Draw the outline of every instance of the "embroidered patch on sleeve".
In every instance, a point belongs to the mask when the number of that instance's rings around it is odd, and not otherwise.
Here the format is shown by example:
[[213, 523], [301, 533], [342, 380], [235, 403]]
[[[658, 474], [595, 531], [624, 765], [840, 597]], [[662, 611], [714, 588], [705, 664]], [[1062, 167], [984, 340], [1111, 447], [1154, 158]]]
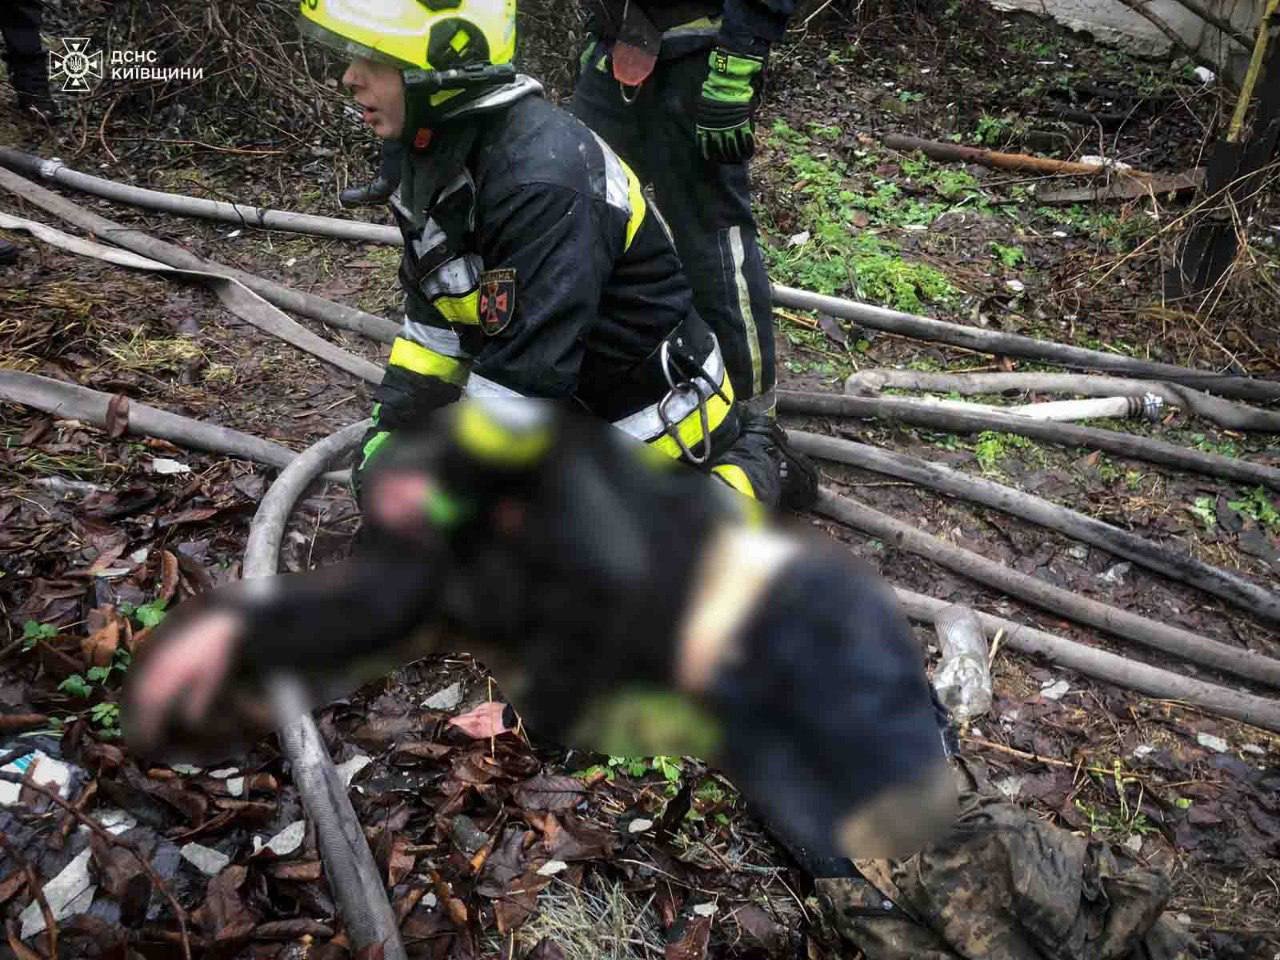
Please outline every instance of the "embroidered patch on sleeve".
[[514, 316], [516, 296], [516, 271], [512, 269], [497, 269], [482, 273], [480, 278], [478, 312], [480, 323], [484, 333], [489, 336], [497, 335], [507, 328]]

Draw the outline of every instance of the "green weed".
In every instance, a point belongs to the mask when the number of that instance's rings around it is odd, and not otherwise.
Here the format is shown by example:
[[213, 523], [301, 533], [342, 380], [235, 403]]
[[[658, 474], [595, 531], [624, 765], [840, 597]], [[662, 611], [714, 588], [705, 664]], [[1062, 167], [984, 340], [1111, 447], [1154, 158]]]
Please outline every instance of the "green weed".
[[22, 647], [23, 651], [31, 651], [40, 641], [50, 639], [58, 635], [58, 629], [50, 624], [42, 624], [32, 620], [26, 620], [23, 625]]
[[1271, 532], [1280, 531], [1280, 513], [1276, 510], [1274, 502], [1271, 497], [1263, 487], [1259, 486], [1249, 491], [1244, 497], [1228, 502], [1228, 506], [1234, 510], [1254, 520]]
[[990, 247], [997, 258], [1006, 268], [1015, 268], [1025, 262], [1026, 258], [1025, 251], [1020, 246], [1012, 245], [1006, 245], [992, 241]]
[[1200, 496], [1195, 499], [1194, 503], [1187, 507], [1187, 511], [1203, 523], [1206, 530], [1210, 531], [1215, 528], [1217, 521], [1215, 499], [1209, 496]]
[[[917, 313], [928, 303], [947, 303], [959, 293], [946, 275], [932, 266], [904, 259], [897, 245], [877, 234], [878, 229], [926, 226], [949, 207], [903, 195], [900, 185], [883, 178], [860, 190], [847, 163], [816, 150], [814, 138], [778, 120], [770, 134], [770, 144], [783, 155], [787, 176], [797, 185], [803, 222], [810, 226], [808, 242], [793, 246], [772, 242], [764, 248], [770, 268], [780, 280], [829, 295], [851, 291], [858, 297]], [[875, 165], [878, 160], [865, 152], [857, 160], [863, 165]]]
[[988, 431], [981, 433], [974, 447], [974, 454], [981, 470], [985, 473], [1000, 473], [999, 464], [1015, 450], [1039, 450], [1034, 441], [1019, 435]]

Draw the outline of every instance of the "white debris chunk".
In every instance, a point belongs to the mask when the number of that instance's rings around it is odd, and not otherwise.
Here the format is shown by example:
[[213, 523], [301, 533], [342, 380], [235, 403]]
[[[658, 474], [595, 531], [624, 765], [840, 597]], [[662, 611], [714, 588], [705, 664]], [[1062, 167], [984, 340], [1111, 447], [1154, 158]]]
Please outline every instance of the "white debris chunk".
[[1198, 733], [1196, 738], [1198, 744], [1219, 753], [1226, 753], [1230, 748], [1229, 744], [1222, 738], [1206, 733]]
[[[31, 782], [48, 787], [56, 787], [63, 799], [68, 798], [68, 790], [72, 773], [71, 767], [39, 750], [34, 751], [18, 758], [1, 768], [4, 772], [26, 776]], [[5, 781], [0, 783], [0, 806], [10, 806], [19, 802], [21, 791], [21, 785]]]
[[180, 849], [180, 856], [207, 876], [215, 876], [231, 863], [231, 858], [221, 852], [194, 842], [189, 842]]
[[1025, 285], [1022, 281], [1015, 279], [1010, 279], [1005, 281], [1005, 287], [1012, 292], [1017, 293], [1021, 293], [1025, 291]]
[[245, 789], [245, 777], [239, 776], [226, 779], [226, 787], [230, 795], [237, 798], [243, 796]]
[[233, 776], [239, 772], [238, 768], [233, 767], [229, 768], [224, 768], [217, 770], [209, 771], [209, 777], [216, 779], [226, 779]]
[[1000, 779], [993, 784], [998, 791], [1009, 800], [1013, 800], [1018, 797], [1026, 780], [1025, 776], [1014, 775]]
[[803, 231], [793, 235], [788, 238], [788, 246], [793, 247], [797, 247], [802, 246], [810, 240], [811, 236], [810, 231]]
[[715, 903], [704, 903], [693, 906], [692, 911], [695, 915], [702, 917], [711, 917], [717, 912], [718, 908]]
[[[301, 847], [305, 834], [305, 820], [298, 820], [288, 825], [265, 844], [265, 848], [270, 850], [280, 857], [288, 856]], [[262, 849], [255, 837], [255, 853]]]
[[461, 702], [463, 695], [462, 687], [460, 682], [456, 682], [434, 693], [423, 702], [423, 708], [434, 710], [452, 710]]
[[161, 475], [170, 475], [185, 474], [191, 472], [189, 466], [173, 459], [163, 458], [153, 458], [151, 465], [152, 472]]
[[554, 876], [567, 868], [569, 864], [560, 860], [550, 860], [538, 869], [536, 873], [541, 876], [548, 877]]
[[652, 828], [653, 824], [652, 820], [644, 818], [638, 818], [631, 821], [628, 827], [628, 832], [632, 834], [642, 833]]
[[354, 777], [373, 761], [366, 755], [358, 754], [343, 763], [336, 766], [336, 770], [339, 775], [344, 786], [349, 788]]
[[1242, 752], [1257, 756], [1266, 756], [1266, 751], [1261, 745], [1250, 743], [1246, 743], [1240, 748]]
[[1064, 680], [1059, 680], [1055, 682], [1048, 682], [1041, 688], [1041, 696], [1048, 700], [1058, 701], [1068, 693], [1070, 689], [1068, 681]]
[[1148, 744], [1140, 744], [1133, 749], [1133, 757], [1137, 759], [1142, 759], [1148, 756], [1154, 752], [1156, 748], [1152, 745]]
[[1207, 84], [1213, 82], [1216, 78], [1215, 72], [1208, 68], [1203, 66], [1197, 66], [1192, 72], [1194, 78], [1203, 84]]
[[1115, 564], [1099, 575], [1099, 579], [1104, 582], [1110, 584], [1120, 584], [1132, 570], [1132, 562], [1125, 561], [1120, 563]]
[[183, 775], [188, 775], [192, 776], [197, 775], [203, 772], [202, 768], [186, 764], [172, 764], [170, 768], [176, 773]]
[[1124, 841], [1123, 846], [1136, 854], [1140, 852], [1143, 846], [1143, 837], [1139, 834], [1132, 834]]
[[[92, 850], [87, 848], [74, 858], [52, 879], [42, 887], [44, 896], [56, 921], [84, 912], [91, 906], [96, 888], [91, 883], [88, 866]], [[39, 902], [34, 899], [20, 914], [21, 929], [20, 936], [24, 940], [45, 930], [45, 922]]]

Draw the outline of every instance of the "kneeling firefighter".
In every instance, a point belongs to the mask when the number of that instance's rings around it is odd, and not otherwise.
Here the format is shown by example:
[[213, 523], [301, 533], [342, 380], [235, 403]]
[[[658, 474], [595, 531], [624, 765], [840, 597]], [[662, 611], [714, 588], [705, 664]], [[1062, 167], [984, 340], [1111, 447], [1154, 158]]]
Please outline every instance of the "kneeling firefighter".
[[348, 0], [302, 0], [302, 23], [306, 32], [353, 58], [343, 77], [376, 135], [400, 142], [406, 151], [400, 184], [390, 201], [405, 240], [400, 279], [408, 298], [405, 323], [376, 396], [375, 427], [364, 448], [360, 473], [394, 431], [419, 425], [426, 413], [461, 396], [532, 397], [566, 401], [671, 456], [705, 468], [766, 505], [808, 506], [816, 491], [813, 465], [779, 456], [780, 430], [744, 425], [718, 343], [693, 306], [692, 295], [669, 236], [627, 165], [581, 122], [543, 100], [539, 83], [514, 72], [515, 0], [461, 0], [451, 5], [395, 0], [370, 5]]
[[[643, 687], [697, 701], [721, 732], [717, 758], [758, 810], [813, 856], [895, 856], [914, 852], [948, 823], [955, 798], [920, 651], [886, 584], [832, 541], [796, 537], [749, 521], [759, 506], [596, 420], [539, 401], [467, 400], [436, 413], [422, 436], [393, 436], [365, 476], [367, 537], [354, 558], [324, 569], [239, 583], [178, 607], [151, 638], [130, 675], [124, 715], [126, 734], [138, 751], [176, 754], [202, 740], [225, 757], [229, 731], [213, 729], [236, 715], [233, 693], [248, 693], [253, 678], [276, 669], [332, 671], [418, 636], [464, 636], [468, 648], [492, 668], [531, 731], [540, 737], [597, 749], [580, 722], [605, 700]], [[237, 663], [248, 671], [228, 685]]]

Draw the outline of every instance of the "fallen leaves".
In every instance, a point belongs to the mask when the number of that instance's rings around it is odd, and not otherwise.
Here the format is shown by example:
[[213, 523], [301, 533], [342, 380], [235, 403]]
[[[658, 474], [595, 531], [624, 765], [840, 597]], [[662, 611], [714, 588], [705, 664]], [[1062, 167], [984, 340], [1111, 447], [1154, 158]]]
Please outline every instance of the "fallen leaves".
[[505, 724], [503, 717], [507, 704], [495, 702], [486, 702], [462, 714], [448, 720], [448, 726], [455, 728], [474, 739], [489, 739], [514, 730]]

